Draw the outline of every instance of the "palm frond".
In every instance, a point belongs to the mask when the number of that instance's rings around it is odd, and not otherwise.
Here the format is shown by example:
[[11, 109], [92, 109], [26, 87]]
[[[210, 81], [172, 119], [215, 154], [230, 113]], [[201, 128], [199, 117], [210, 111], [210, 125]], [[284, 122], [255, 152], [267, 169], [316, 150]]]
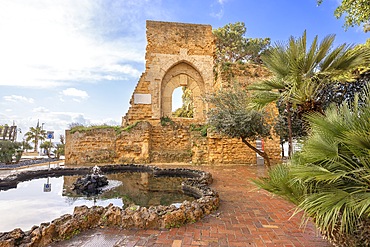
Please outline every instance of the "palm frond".
[[280, 96], [280, 93], [271, 91], [262, 91], [260, 92], [256, 92], [252, 97], [250, 105], [253, 108], [257, 110], [260, 110], [267, 106], [269, 104], [278, 100]]
[[275, 77], [274, 78], [267, 80], [265, 80], [252, 84], [249, 86], [248, 87], [249, 90], [262, 91], [280, 90], [284, 90], [285, 88], [284, 82]]
[[297, 205], [301, 202], [303, 197], [305, 193], [305, 188], [298, 182], [291, 182], [292, 177], [290, 173], [291, 166], [284, 164], [281, 164], [274, 166], [269, 170], [268, 174], [268, 178], [263, 178], [252, 180], [256, 185], [270, 192], [280, 196], [292, 202]]
[[318, 36], [316, 35], [311, 45], [309, 50], [306, 55], [305, 60], [306, 61], [304, 70], [305, 72], [305, 77], [309, 77], [313, 76], [314, 72], [314, 68], [315, 69], [317, 65], [316, 60], [317, 62], [317, 58], [318, 40]]
[[335, 39], [335, 35], [333, 34], [331, 35], [327, 35], [320, 43], [316, 56], [315, 55], [316, 60], [316, 64], [318, 64], [322, 61], [324, 60], [324, 59], [327, 55], [329, 51], [330, 51]]
[[366, 104], [359, 105], [358, 99], [351, 105], [346, 103], [338, 107], [331, 106], [324, 116], [317, 113], [308, 115], [307, 118], [311, 125], [312, 130], [310, 136], [304, 143], [302, 150], [294, 155], [290, 166], [279, 166], [276, 170], [271, 169], [270, 177], [256, 183], [260, 186], [295, 203], [297, 207], [296, 213], [303, 210], [306, 216], [314, 218], [316, 226], [328, 237], [334, 239], [340, 236], [353, 236], [361, 231], [361, 222], [366, 221], [370, 218], [370, 104], [369, 85], [363, 94]]
[[332, 232], [338, 228], [338, 225], [340, 231], [347, 233], [353, 232], [353, 226], [358, 222], [358, 218], [353, 214], [354, 210], [353, 203], [347, 203], [353, 200], [353, 196], [349, 193], [342, 190], [334, 189], [329, 190], [320, 192], [308, 195], [301, 203], [298, 207], [302, 210], [309, 216], [315, 218], [315, 224], [321, 229], [325, 231]]

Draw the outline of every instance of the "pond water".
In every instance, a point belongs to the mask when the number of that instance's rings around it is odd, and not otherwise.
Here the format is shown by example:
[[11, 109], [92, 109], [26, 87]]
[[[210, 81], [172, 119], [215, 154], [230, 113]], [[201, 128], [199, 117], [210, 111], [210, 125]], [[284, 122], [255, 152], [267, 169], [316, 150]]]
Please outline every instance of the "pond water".
[[180, 204], [185, 200], [191, 201], [195, 198], [183, 194], [181, 190], [181, 183], [184, 178], [170, 177], [155, 177], [147, 173], [127, 173], [109, 174], [107, 176], [111, 184], [122, 184], [95, 197], [89, 197], [78, 195], [71, 189], [73, 184], [78, 176], [68, 176], [44, 178], [19, 183], [16, 189], [12, 189], [5, 191], [0, 191], [0, 232], [5, 232], [13, 230], [15, 228], [20, 228], [24, 231], [31, 229], [35, 225], [39, 225], [44, 222], [49, 222], [65, 214], [72, 214], [75, 206], [86, 205], [90, 207], [94, 205], [106, 206], [111, 203], [117, 206], [124, 208], [132, 204], [143, 206]]

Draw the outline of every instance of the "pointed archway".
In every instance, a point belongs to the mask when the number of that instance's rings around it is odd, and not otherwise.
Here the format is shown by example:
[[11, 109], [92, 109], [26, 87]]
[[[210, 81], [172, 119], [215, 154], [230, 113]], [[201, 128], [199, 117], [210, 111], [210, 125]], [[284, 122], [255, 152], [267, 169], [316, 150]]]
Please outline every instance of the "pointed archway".
[[205, 120], [205, 104], [203, 100], [204, 92], [205, 92], [203, 79], [199, 72], [193, 66], [183, 60], [182, 62], [178, 63], [169, 69], [164, 76], [162, 81], [161, 88], [161, 117], [171, 116], [172, 112], [172, 98], [173, 92], [176, 88], [184, 86], [190, 89], [192, 93], [193, 97], [193, 101], [194, 109], [193, 107], [194, 114], [193, 116], [194, 120]]

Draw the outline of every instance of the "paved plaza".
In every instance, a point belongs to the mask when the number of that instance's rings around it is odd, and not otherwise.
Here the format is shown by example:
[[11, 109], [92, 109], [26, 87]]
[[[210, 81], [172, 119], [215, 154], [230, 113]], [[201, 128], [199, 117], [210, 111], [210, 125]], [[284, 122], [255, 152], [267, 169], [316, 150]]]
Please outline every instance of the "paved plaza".
[[263, 190], [257, 189], [250, 179], [263, 175], [265, 171], [261, 166], [239, 166], [180, 166], [185, 168], [205, 170], [212, 173], [214, 180], [211, 187], [219, 192], [221, 200], [220, 206], [217, 211], [198, 222], [169, 230], [126, 230], [109, 228], [95, 229], [85, 232], [70, 240], [52, 244], [51, 247], [68, 247], [119, 246], [153, 246], [162, 247], [166, 246], [179, 247], [202, 246], [263, 246], [301, 247], [305, 246], [316, 247], [332, 246], [323, 239], [310, 221], [304, 227], [299, 216], [291, 217], [294, 210], [293, 205]]

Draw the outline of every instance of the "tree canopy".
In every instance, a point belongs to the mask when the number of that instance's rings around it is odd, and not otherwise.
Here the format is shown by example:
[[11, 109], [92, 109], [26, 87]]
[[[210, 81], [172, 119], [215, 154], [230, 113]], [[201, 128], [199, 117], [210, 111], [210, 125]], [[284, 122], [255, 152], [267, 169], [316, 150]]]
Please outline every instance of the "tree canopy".
[[259, 138], [262, 138], [270, 136], [270, 126], [265, 119], [264, 113], [259, 111], [254, 110], [249, 107], [247, 91], [240, 89], [232, 90], [222, 90], [208, 99], [209, 102], [215, 106], [209, 111], [209, 124], [214, 127], [216, 131], [232, 138], [240, 138], [244, 144], [264, 158], [268, 167], [270, 167], [270, 161], [267, 153], [256, 148], [251, 142]]
[[[369, 0], [342, 0], [341, 4], [337, 7], [334, 13], [335, 17], [339, 19], [340, 18], [344, 15], [345, 15], [345, 21], [344, 26], [346, 30], [350, 27], [359, 26], [364, 25], [364, 31], [366, 32], [370, 31], [370, 5]], [[324, 0], [317, 0], [317, 3], [320, 5], [323, 1]]]
[[231, 23], [217, 29], [213, 30], [213, 32], [216, 37], [216, 63], [229, 62], [245, 61], [249, 61], [261, 63], [260, 56], [262, 52], [266, 50], [270, 44], [270, 38], [245, 38], [246, 28], [244, 22], [237, 22], [233, 24]]

